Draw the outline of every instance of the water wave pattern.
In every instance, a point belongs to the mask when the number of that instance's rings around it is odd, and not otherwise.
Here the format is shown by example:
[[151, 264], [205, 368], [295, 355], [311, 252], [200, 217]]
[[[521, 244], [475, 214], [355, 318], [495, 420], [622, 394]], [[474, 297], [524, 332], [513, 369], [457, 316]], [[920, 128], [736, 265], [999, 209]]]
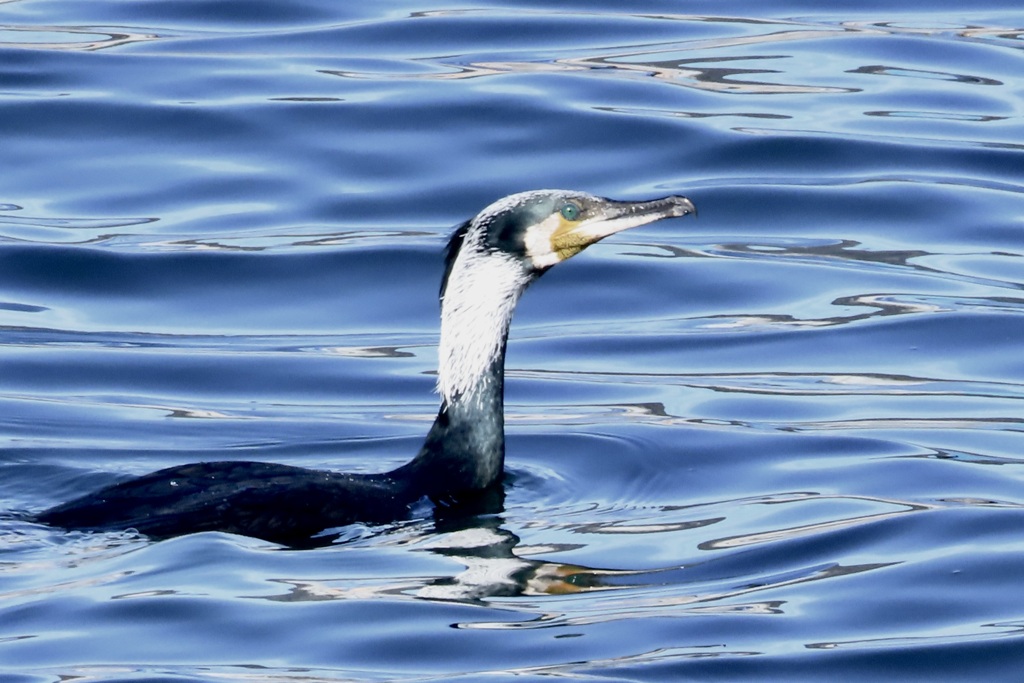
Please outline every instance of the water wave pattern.
[[[1014, 680], [1024, 653], [1024, 410], [1024, 209], [1023, 30], [1018, 3], [780, 3], [648, 3], [641, 11], [608, 3], [365, 4], [6, 0], [0, 16], [0, 679], [105, 681], [600, 680]], [[661, 223], [616, 236], [546, 275], [522, 301], [507, 357], [508, 484], [502, 513], [468, 518], [435, 517], [428, 506], [395, 525], [346, 527], [329, 547], [294, 552], [246, 538], [205, 533], [154, 543], [134, 533], [83, 534], [31, 525], [24, 515], [127, 476], [196, 460], [251, 459], [352, 471], [383, 471], [413, 455], [433, 417], [441, 247], [450, 228], [501, 195], [538, 187], [571, 187], [620, 198], [685, 193], [699, 206], [699, 219]]]

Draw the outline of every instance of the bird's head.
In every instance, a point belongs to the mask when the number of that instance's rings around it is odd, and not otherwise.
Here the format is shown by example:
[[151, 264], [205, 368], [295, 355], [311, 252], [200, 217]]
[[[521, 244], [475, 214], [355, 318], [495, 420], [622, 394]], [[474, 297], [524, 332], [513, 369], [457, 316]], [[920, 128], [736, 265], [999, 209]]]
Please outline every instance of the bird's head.
[[471, 250], [475, 256], [501, 255], [518, 263], [528, 278], [538, 276], [554, 265], [570, 258], [589, 246], [614, 233], [667, 218], [696, 214], [695, 206], [688, 198], [676, 195], [647, 201], [616, 201], [580, 192], [561, 190], [539, 190], [514, 194], [495, 202], [458, 228], [452, 236], [448, 246], [445, 277], [442, 286], [442, 296], [456, 258], [465, 250]]
[[679, 195], [639, 202], [619, 202], [579, 192], [556, 190], [542, 190], [511, 195], [492, 204], [456, 230], [448, 244], [445, 275], [441, 287], [442, 306], [438, 385], [446, 406], [454, 405], [463, 396], [493, 396], [494, 389], [501, 387], [505, 344], [514, 306], [525, 288], [543, 272], [611, 234], [666, 218], [696, 213], [692, 201]]

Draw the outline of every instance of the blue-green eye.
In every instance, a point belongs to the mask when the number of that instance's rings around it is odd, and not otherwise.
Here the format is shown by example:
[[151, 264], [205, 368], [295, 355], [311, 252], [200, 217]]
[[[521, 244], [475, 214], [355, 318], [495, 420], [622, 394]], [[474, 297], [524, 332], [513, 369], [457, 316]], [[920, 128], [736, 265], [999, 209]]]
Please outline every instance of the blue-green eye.
[[574, 221], [578, 220], [581, 210], [576, 204], [568, 203], [563, 205], [560, 211], [562, 217], [569, 221]]

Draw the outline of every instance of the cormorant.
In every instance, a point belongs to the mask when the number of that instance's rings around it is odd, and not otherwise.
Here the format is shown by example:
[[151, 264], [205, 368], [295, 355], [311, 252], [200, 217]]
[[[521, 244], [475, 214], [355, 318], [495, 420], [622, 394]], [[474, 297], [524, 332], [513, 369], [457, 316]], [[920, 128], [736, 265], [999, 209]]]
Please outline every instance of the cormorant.
[[437, 389], [441, 397], [440, 410], [416, 458], [386, 473], [352, 474], [307, 469], [288, 465], [242, 461], [207, 462], [175, 466], [109, 486], [39, 513], [35, 521], [65, 528], [87, 530], [136, 530], [155, 539], [213, 530], [235, 533], [293, 546], [308, 545], [320, 532], [356, 522], [385, 523], [408, 517], [411, 505], [425, 498], [441, 506], [468, 504], [500, 486], [504, 463], [503, 382], [507, 336], [514, 307], [528, 285], [553, 266], [603, 238], [626, 229], [696, 212], [692, 201], [679, 195], [638, 202], [620, 202], [574, 191], [544, 190], [513, 194], [494, 203], [456, 229], [448, 242], [441, 291], [441, 327]]

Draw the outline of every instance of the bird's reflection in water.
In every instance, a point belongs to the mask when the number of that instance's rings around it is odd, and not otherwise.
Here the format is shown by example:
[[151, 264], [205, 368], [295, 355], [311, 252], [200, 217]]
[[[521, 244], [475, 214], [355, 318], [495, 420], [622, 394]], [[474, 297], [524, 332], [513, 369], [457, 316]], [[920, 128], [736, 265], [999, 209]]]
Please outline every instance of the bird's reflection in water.
[[416, 591], [418, 597], [449, 600], [474, 601], [497, 597], [513, 597], [527, 595], [560, 595], [621, 587], [607, 582], [607, 577], [637, 574], [633, 571], [611, 570], [529, 558], [534, 555], [545, 555], [573, 550], [583, 546], [567, 544], [536, 546], [522, 546], [519, 536], [501, 526], [503, 520], [499, 517], [490, 517], [473, 524], [452, 525], [428, 545], [430, 551], [458, 562], [466, 568], [454, 576], [434, 579]]
[[603, 569], [530, 558], [534, 555], [545, 555], [573, 550], [583, 546], [574, 544], [522, 546], [520, 537], [503, 526], [505, 520], [498, 514], [437, 516], [430, 534], [410, 541], [417, 548], [443, 557], [465, 567], [451, 575], [416, 578], [383, 584], [348, 580], [316, 581], [281, 579], [276, 581], [290, 586], [289, 592], [267, 597], [276, 601], [314, 601], [344, 599], [411, 598], [477, 603], [493, 598], [541, 595], [560, 595], [630, 587], [628, 581], [609, 581], [614, 577], [647, 574], [647, 571]]

